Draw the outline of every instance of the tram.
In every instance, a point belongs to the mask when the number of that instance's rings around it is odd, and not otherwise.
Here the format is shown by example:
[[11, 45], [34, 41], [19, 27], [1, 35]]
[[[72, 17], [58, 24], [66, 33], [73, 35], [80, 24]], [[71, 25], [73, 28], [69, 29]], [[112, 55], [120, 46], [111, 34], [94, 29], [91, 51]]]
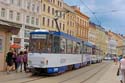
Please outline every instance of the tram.
[[[32, 70], [30, 71], [35, 74], [41, 74], [39, 73], [50, 74], [56, 74], [65, 72], [71, 70], [79, 68], [84, 66], [88, 64], [91, 64], [95, 59], [91, 58], [93, 57], [92, 53], [93, 47], [93, 45], [92, 45], [87, 42], [85, 42], [81, 40], [80, 39], [67, 34], [59, 31], [60, 32], [55, 31], [41, 30], [36, 30], [32, 32], [31, 31], [30, 36], [29, 50], [28, 57], [28, 68]], [[97, 61], [95, 61], [96, 63], [98, 60], [96, 54], [95, 56]]]

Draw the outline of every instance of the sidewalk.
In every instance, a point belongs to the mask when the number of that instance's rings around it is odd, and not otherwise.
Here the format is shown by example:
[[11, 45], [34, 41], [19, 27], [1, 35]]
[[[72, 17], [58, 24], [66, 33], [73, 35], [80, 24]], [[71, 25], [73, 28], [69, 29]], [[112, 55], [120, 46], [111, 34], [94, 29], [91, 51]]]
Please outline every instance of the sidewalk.
[[99, 81], [95, 82], [98, 83], [120, 83], [119, 76], [116, 75], [118, 67], [118, 65], [112, 64], [112, 66], [108, 69], [110, 70], [106, 70], [108, 71], [103, 75], [102, 76]]
[[29, 77], [31, 74], [30, 73], [20, 72], [16, 73], [15, 71], [11, 72], [9, 73], [11, 74], [7, 74], [7, 72], [0, 72], [0, 83], [5, 83], [2, 81], [9, 81], [18, 79], [23, 78]]

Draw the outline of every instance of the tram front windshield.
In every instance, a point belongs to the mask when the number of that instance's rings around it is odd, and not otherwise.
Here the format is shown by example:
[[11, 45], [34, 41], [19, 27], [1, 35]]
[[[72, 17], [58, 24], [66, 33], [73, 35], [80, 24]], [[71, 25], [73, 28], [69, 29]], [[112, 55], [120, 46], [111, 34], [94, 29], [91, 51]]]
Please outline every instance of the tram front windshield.
[[60, 47], [59, 43], [59, 39], [61, 39], [57, 36], [55, 36], [48, 34], [31, 34], [30, 38], [29, 51], [32, 53], [59, 53], [59, 45]]
[[[48, 42], [51, 42], [51, 39], [50, 36], [48, 34], [31, 34], [31, 36], [30, 36], [30, 45], [29, 45], [30, 47], [29, 47], [29, 51], [33, 53], [45, 53], [48, 52], [50, 49], [48, 48], [49, 46], [48, 46]], [[48, 39], [50, 40], [48, 41]], [[49, 38], [50, 38], [50, 39]]]

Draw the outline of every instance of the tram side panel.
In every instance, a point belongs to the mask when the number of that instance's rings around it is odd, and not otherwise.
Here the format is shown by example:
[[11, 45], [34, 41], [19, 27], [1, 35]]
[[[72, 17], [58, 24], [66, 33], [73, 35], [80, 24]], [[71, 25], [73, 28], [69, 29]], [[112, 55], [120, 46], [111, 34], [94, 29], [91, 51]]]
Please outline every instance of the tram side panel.
[[81, 54], [43, 54], [35, 53], [37, 54], [32, 55], [34, 54], [29, 54], [28, 59], [28, 67], [32, 69], [46, 69], [46, 73], [50, 73], [48, 74], [55, 73], [59, 73], [67, 71], [69, 68], [69, 66], [74, 68], [78, 68], [80, 67], [82, 62], [81, 59], [82, 58]]

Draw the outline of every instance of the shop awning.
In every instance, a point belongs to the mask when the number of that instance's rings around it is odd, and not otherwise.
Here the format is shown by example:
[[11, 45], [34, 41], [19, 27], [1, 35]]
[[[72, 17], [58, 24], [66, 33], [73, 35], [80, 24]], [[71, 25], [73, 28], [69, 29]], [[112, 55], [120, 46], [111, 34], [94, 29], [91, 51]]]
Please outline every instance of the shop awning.
[[16, 49], [21, 48], [21, 45], [15, 43], [11, 45], [10, 44], [10, 48], [15, 48]]

